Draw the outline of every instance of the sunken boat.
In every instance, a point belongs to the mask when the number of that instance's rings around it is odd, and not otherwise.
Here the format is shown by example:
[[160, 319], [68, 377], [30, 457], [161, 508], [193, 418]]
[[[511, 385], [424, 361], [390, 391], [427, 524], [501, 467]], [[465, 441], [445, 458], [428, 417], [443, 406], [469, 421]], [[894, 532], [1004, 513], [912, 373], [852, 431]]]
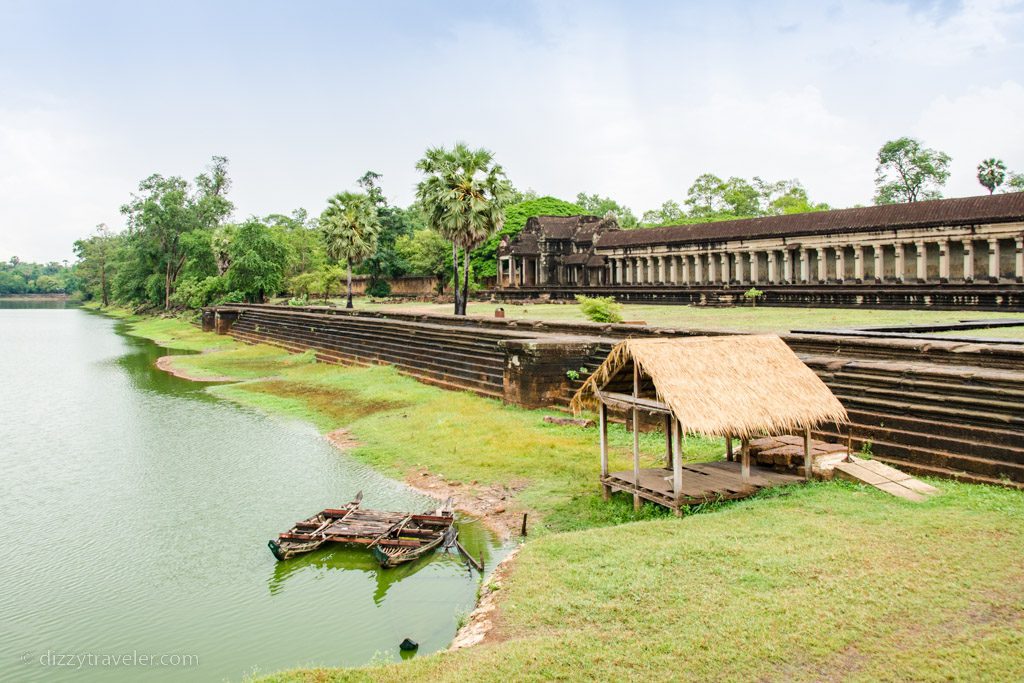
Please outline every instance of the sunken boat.
[[362, 507], [362, 491], [352, 501], [340, 508], [329, 508], [295, 524], [276, 539], [268, 542], [269, 549], [280, 562], [299, 555], [313, 551], [329, 543], [368, 547], [383, 567], [393, 567], [422, 557], [443, 544], [447, 547], [457, 541], [454, 526], [453, 500], [449, 498], [437, 509], [419, 514], [366, 509]]

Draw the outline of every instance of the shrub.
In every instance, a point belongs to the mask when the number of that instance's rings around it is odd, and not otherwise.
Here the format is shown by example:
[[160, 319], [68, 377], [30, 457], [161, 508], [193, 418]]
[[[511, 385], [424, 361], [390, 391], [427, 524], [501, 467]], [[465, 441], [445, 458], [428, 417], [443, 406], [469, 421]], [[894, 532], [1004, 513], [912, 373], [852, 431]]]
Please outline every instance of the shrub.
[[751, 302], [751, 306], [756, 306], [756, 301], [764, 296], [764, 292], [754, 287], [752, 287], [743, 294], [744, 298]]
[[582, 295], [576, 295], [576, 299], [579, 304], [584, 315], [590, 320], [594, 322], [617, 323], [622, 322], [623, 319], [621, 314], [622, 306], [612, 297], [589, 297]]
[[388, 282], [382, 279], [372, 280], [365, 292], [367, 296], [378, 298], [384, 298], [390, 296], [391, 292], [391, 288]]

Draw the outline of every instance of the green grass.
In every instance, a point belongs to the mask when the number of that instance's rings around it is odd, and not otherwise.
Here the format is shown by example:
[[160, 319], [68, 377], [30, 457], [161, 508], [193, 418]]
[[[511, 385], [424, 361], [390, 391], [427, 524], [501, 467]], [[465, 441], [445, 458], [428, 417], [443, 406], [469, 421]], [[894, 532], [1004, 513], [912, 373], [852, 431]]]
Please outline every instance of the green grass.
[[[543, 423], [544, 411], [521, 410], [467, 393], [445, 391], [416, 382], [387, 367], [333, 367], [264, 346], [246, 347], [228, 341], [225, 350], [178, 358], [217, 375], [271, 377], [211, 387], [213, 393], [265, 411], [311, 421], [325, 431], [344, 425], [361, 443], [353, 455], [399, 478], [420, 467], [457, 481], [525, 485], [512, 504], [536, 513], [530, 536], [500, 594], [499, 640], [469, 650], [356, 669], [299, 670], [271, 675], [266, 681], [409, 680], [687, 679], [794, 681], [829, 680], [1021, 680], [1024, 670], [1024, 492], [936, 480], [943, 494], [922, 504], [908, 503], [869, 488], [833, 483], [770, 490], [746, 501], [713, 505], [678, 520], [649, 504], [635, 514], [628, 496], [599, 499], [595, 430]], [[201, 346], [211, 336], [165, 323], [141, 329]], [[619, 425], [611, 426], [612, 468], [627, 467], [630, 437]], [[686, 457], [696, 460], [720, 456], [721, 442], [689, 439]], [[643, 437], [644, 465], [660, 458], [663, 436], [654, 433]]]
[[[798, 329], [830, 329], [909, 324], [946, 323], [970, 319], [1020, 318], [1020, 314], [970, 311], [898, 310], [881, 310], [861, 308], [842, 309], [738, 306], [722, 308], [675, 305], [623, 304], [623, 315], [626, 321], [643, 321], [652, 325], [691, 329], [725, 330], [780, 333]], [[539, 303], [521, 304], [472, 302], [469, 306], [469, 314], [492, 317], [496, 308], [503, 307], [507, 318], [576, 322], [586, 320], [577, 304]], [[394, 304], [372, 303], [367, 300], [357, 300], [356, 308], [367, 310], [390, 310], [435, 313], [451, 313], [451, 305], [410, 302]]]
[[935, 333], [938, 336], [948, 336], [978, 338], [1009, 339], [1018, 340], [1024, 343], [1024, 326], [1019, 326], [1015, 327], [1003, 327], [958, 331], [947, 331]]

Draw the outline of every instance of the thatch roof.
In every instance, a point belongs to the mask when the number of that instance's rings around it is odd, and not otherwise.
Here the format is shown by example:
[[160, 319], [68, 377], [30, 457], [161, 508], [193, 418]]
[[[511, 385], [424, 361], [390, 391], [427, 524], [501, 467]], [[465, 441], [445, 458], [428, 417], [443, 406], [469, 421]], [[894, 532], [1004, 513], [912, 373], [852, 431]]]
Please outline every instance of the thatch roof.
[[753, 437], [758, 435], [788, 433], [830, 422], [847, 422], [847, 413], [841, 403], [811, 369], [807, 367], [779, 337], [774, 335], [736, 335], [732, 336], [675, 339], [628, 339], [615, 346], [605, 361], [590, 377], [573, 398], [572, 407], [577, 413], [585, 406], [597, 407], [597, 391], [605, 390], [614, 379], [621, 383], [626, 377], [615, 377], [625, 370], [632, 385], [632, 366], [635, 361], [659, 401], [669, 406], [687, 432], [709, 436]]

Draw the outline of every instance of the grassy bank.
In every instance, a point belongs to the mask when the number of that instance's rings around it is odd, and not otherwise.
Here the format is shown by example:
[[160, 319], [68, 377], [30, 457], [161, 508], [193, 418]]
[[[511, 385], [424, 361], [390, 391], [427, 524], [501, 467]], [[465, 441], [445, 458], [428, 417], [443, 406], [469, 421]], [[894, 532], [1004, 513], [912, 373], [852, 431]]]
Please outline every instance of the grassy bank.
[[[491, 483], [524, 487], [511, 502], [540, 518], [500, 593], [500, 628], [494, 642], [464, 651], [427, 656], [399, 664], [355, 669], [298, 670], [271, 675], [269, 681], [388, 680], [702, 679], [739, 680], [1020, 680], [1024, 675], [1024, 513], [1024, 493], [941, 481], [942, 495], [921, 504], [906, 503], [873, 489], [833, 483], [770, 491], [747, 501], [719, 506], [678, 520], [648, 505], [636, 515], [627, 496], [602, 503], [596, 484], [597, 459], [595, 431], [542, 423], [543, 411], [520, 410], [466, 393], [443, 391], [411, 380], [386, 367], [346, 368], [318, 364], [310, 355], [290, 355], [268, 346], [244, 346], [171, 320], [132, 321], [133, 332], [176, 348], [213, 351], [176, 358], [175, 364], [193, 374], [236, 377], [243, 381], [208, 388], [218, 395], [275, 414], [309, 420], [325, 431], [345, 426], [360, 443], [354, 455], [399, 478], [423, 468], [471, 487]], [[611, 432], [613, 467], [628, 463], [628, 435], [616, 425]], [[689, 439], [686, 448], [690, 460], [718, 456], [720, 443]], [[645, 461], [653, 463], [660, 453], [662, 438], [655, 433], [644, 438]]]

